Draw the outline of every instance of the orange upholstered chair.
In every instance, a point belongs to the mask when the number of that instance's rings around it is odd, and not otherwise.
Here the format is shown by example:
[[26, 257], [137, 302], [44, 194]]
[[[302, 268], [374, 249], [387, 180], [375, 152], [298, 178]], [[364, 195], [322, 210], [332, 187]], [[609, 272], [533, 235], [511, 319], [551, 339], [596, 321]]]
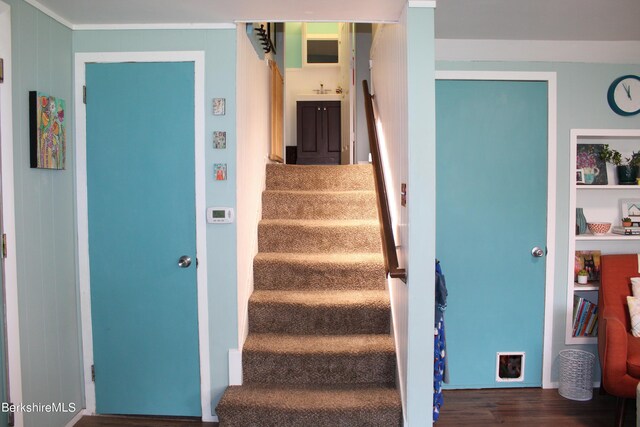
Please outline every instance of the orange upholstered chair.
[[640, 339], [633, 336], [630, 332], [630, 319], [626, 297], [632, 294], [630, 281], [630, 277], [640, 277], [638, 269], [638, 255], [634, 254], [627, 255], [605, 255], [601, 257], [601, 283], [598, 303], [599, 309], [598, 346], [602, 375], [602, 385], [609, 394], [619, 397], [616, 413], [616, 426], [623, 426], [624, 416], [625, 403], [627, 399], [636, 397], [636, 389], [640, 379]]

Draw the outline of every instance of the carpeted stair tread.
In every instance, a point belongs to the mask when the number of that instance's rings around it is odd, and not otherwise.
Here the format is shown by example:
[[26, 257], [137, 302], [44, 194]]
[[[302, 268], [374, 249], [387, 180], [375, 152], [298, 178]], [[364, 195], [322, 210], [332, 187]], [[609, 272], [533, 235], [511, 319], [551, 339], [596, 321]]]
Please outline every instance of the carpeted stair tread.
[[402, 422], [402, 411], [399, 393], [396, 389], [372, 385], [356, 386], [285, 386], [278, 384], [250, 384], [242, 386], [229, 388], [216, 408], [221, 420], [221, 427], [281, 427], [285, 426], [296, 427], [357, 427], [361, 426], [382, 427], [400, 427]]
[[259, 334], [249, 333], [243, 349], [243, 379], [245, 383], [318, 384], [356, 384], [375, 383], [389, 385], [394, 383], [396, 365], [394, 344], [390, 334], [377, 335], [373, 334], [322, 336], [274, 334]]
[[381, 248], [379, 225], [378, 220], [306, 220], [284, 219], [264, 219], [259, 222], [258, 229], [258, 244], [259, 252], [304, 252], [308, 253], [329, 252], [345, 253], [366, 252], [379, 252]]
[[390, 304], [387, 290], [343, 290], [341, 291], [254, 291], [249, 301], [249, 320], [250, 332], [263, 333], [312, 334], [316, 335], [359, 334], [388, 334], [390, 330]]
[[254, 259], [254, 289], [259, 290], [312, 290], [385, 289], [384, 259], [381, 253], [303, 253], [259, 252]]
[[365, 190], [369, 191], [373, 189], [373, 177], [371, 165], [342, 165], [338, 166], [314, 165], [294, 165], [266, 164], [266, 190], [291, 190], [336, 191]]
[[266, 188], [262, 195], [262, 219], [258, 225], [258, 252], [253, 261], [253, 292], [248, 302], [248, 334], [242, 348], [242, 386], [229, 386], [215, 409], [222, 427], [400, 427], [402, 423], [402, 403], [396, 385], [397, 364], [394, 339], [391, 333], [391, 305], [386, 283], [385, 264], [383, 259], [372, 165], [328, 166], [267, 164], [266, 169]]
[[262, 219], [268, 219], [377, 219], [376, 195], [374, 191], [294, 191], [268, 190], [263, 192], [262, 199]]
[[317, 336], [277, 334], [250, 334], [245, 342], [244, 351], [265, 352], [287, 354], [356, 354], [386, 352], [394, 352], [394, 343], [392, 337], [388, 334], [374, 334], [340, 335], [336, 336], [328, 335]]

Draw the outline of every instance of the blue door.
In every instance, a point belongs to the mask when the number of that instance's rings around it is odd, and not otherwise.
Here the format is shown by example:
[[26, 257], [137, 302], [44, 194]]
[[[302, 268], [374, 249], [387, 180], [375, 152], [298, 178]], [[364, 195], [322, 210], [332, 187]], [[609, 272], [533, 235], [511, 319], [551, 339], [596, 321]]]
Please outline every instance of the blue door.
[[[195, 208], [194, 121], [194, 63], [134, 63], [88, 64], [86, 68], [87, 102], [87, 172], [91, 301], [97, 413], [104, 414], [127, 414], [201, 416], [197, 311]], [[192, 264], [185, 268], [178, 267], [178, 260], [183, 255], [191, 258]]]
[[[445, 316], [451, 388], [531, 387], [541, 386], [542, 372], [545, 278], [545, 257], [532, 257], [533, 246], [545, 250], [547, 203], [547, 82], [439, 80], [436, 85], [437, 168], [437, 257], [441, 261], [449, 291], [448, 306]], [[503, 381], [496, 380], [500, 366], [496, 355], [500, 353], [524, 353], [524, 367], [517, 373], [517, 362], [503, 358]]]

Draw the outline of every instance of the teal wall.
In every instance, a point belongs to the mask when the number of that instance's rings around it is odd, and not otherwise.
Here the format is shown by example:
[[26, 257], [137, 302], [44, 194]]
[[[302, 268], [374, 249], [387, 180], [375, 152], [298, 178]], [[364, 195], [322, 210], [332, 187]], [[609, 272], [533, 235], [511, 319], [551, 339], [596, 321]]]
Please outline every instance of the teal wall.
[[[435, 64], [438, 70], [536, 71], [557, 72], [557, 140], [556, 225], [555, 254], [549, 254], [555, 257], [555, 289], [553, 297], [553, 306], [548, 308], [553, 312], [553, 332], [551, 381], [558, 381], [558, 352], [565, 348], [565, 323], [568, 274], [568, 220], [570, 215], [569, 208], [569, 192], [570, 184], [567, 169], [569, 164], [570, 146], [570, 128], [640, 128], [640, 114], [633, 117], [622, 117], [612, 112], [607, 103], [606, 94], [610, 83], [619, 76], [638, 73], [638, 65], [586, 63], [534, 62], [450, 62], [440, 61]], [[596, 345], [570, 346], [590, 351], [597, 355]], [[454, 287], [454, 282], [448, 285]], [[597, 372], [595, 378], [599, 378]]]
[[408, 283], [408, 332], [407, 401], [407, 421], [410, 426], [431, 425], [432, 415], [433, 377], [433, 336], [430, 332], [434, 317], [435, 221], [435, 158], [436, 138], [435, 134], [434, 33], [434, 8], [409, 8], [407, 12], [407, 70], [408, 104], [408, 204], [408, 246], [407, 253]]
[[[76, 269], [73, 116], [72, 93], [72, 32], [21, 0], [5, 0], [11, 7], [12, 30], [15, 203], [19, 311], [22, 375], [23, 402], [74, 402], [79, 409], [83, 399], [82, 370]], [[66, 170], [56, 171], [29, 169], [28, 94], [29, 90], [39, 90], [66, 100], [67, 158]], [[65, 425], [74, 414], [24, 413], [25, 426], [44, 426]]]
[[289, 22], [285, 24], [285, 68], [302, 68], [302, 24], [300, 23]]
[[[207, 168], [206, 185], [206, 205], [236, 207], [236, 29], [222, 29], [217, 30], [134, 30], [112, 31], [76, 31], [73, 35], [73, 52], [154, 51], [205, 51], [205, 156]], [[228, 349], [238, 347], [237, 320], [236, 223], [227, 225], [207, 225], [208, 272], [210, 361], [213, 409], [228, 383]], [[214, 130], [225, 130], [227, 134], [227, 150], [214, 150], [209, 138]], [[213, 163], [226, 163], [228, 167], [228, 181], [213, 181]], [[222, 116], [212, 116], [211, 111], [212, 98], [226, 98], [226, 114]]]
[[307, 34], [338, 34], [338, 23], [325, 23], [315, 22], [313, 23], [307, 23]]

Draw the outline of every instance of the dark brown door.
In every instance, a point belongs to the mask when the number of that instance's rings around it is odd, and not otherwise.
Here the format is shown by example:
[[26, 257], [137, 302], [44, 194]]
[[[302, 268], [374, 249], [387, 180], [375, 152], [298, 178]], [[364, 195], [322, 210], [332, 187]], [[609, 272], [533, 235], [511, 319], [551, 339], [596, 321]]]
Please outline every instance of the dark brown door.
[[341, 114], [339, 101], [299, 101], [297, 105], [297, 164], [340, 164], [341, 136]]

